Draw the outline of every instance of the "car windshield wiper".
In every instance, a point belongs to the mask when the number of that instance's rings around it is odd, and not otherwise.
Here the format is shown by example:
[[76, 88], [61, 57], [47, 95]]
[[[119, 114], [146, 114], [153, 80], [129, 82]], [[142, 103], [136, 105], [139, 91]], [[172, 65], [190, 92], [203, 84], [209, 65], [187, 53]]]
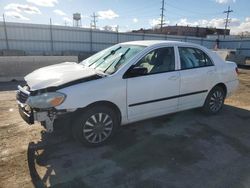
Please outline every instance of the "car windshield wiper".
[[104, 60], [108, 58], [110, 55], [114, 55], [116, 51], [117, 51], [122, 48], [121, 47], [120, 45], [117, 49], [111, 51], [107, 56], [103, 58]]
[[[129, 47], [120, 57], [118, 61], [117, 60], [117, 64], [120, 62], [123, 57], [127, 54], [130, 49]], [[103, 72], [105, 73], [116, 61], [115, 61], [109, 65]]]
[[[111, 50], [111, 52], [107, 55], [104, 57], [103, 58], [103, 60], [105, 60], [111, 55], [115, 54], [115, 52], [119, 50], [121, 47], [120, 45], [117, 49], [113, 50]], [[99, 58], [95, 61], [89, 65], [88, 64], [89, 67], [93, 65], [95, 63], [101, 59], [102, 59], [102, 57]], [[95, 67], [97, 67], [102, 63], [100, 63]]]

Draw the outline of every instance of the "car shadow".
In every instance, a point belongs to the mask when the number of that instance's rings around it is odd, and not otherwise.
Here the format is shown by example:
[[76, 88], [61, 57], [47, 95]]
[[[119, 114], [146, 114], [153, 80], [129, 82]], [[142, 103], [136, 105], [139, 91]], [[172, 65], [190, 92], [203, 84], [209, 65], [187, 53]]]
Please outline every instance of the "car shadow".
[[51, 135], [44, 132], [41, 133], [41, 141], [37, 143], [29, 143], [27, 155], [30, 174], [34, 187], [147, 187], [225, 187], [239, 185], [246, 180], [250, 172], [249, 163], [250, 165], [250, 123], [250, 111], [227, 105], [224, 108], [218, 115], [212, 116], [208, 116], [201, 113], [199, 109], [191, 110], [147, 120], [125, 126], [121, 130], [109, 143], [103, 146], [94, 148], [86, 147], [74, 142], [72, 138], [66, 137], [63, 134], [59, 135]]

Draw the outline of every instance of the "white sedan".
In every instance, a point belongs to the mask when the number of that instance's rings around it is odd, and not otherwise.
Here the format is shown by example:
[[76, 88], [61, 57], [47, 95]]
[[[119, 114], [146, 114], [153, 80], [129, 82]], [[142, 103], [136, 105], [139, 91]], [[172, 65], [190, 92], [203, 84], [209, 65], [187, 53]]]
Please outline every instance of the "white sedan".
[[46, 67], [36, 70], [25, 77], [27, 85], [18, 87], [17, 98], [20, 114], [27, 123], [32, 124], [36, 121], [41, 122], [50, 133], [55, 129], [62, 129], [65, 124], [71, 129], [74, 137], [79, 141], [89, 145], [99, 145], [110, 139], [120, 125], [124, 125], [133, 122], [188, 109], [202, 107], [207, 113], [214, 114], [220, 111], [224, 103], [224, 99], [237, 89], [238, 84], [236, 63], [230, 62], [225, 62], [215, 53], [202, 46], [190, 43], [171, 41], [134, 41], [115, 45], [100, 52], [79, 63], [69, 62], [59, 64]]

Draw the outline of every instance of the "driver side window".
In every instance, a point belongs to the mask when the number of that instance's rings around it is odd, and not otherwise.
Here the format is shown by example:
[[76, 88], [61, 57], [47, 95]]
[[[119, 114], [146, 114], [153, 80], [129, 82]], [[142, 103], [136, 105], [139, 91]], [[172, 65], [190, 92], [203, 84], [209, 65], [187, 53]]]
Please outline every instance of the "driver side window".
[[166, 48], [161, 48], [154, 50], [150, 52], [141, 59], [136, 65], [136, 67], [142, 67], [147, 69], [147, 74], [163, 73], [164, 72], [174, 71], [175, 69], [175, 59], [174, 48], [172, 47], [164, 47]]

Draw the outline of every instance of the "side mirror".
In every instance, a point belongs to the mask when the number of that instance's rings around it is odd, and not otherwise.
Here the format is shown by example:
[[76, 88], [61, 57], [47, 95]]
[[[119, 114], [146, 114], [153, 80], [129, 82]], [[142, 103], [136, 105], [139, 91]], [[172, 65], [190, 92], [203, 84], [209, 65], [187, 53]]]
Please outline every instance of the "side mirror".
[[128, 78], [140, 76], [147, 74], [148, 70], [147, 68], [143, 67], [132, 67], [125, 73], [124, 78]]

